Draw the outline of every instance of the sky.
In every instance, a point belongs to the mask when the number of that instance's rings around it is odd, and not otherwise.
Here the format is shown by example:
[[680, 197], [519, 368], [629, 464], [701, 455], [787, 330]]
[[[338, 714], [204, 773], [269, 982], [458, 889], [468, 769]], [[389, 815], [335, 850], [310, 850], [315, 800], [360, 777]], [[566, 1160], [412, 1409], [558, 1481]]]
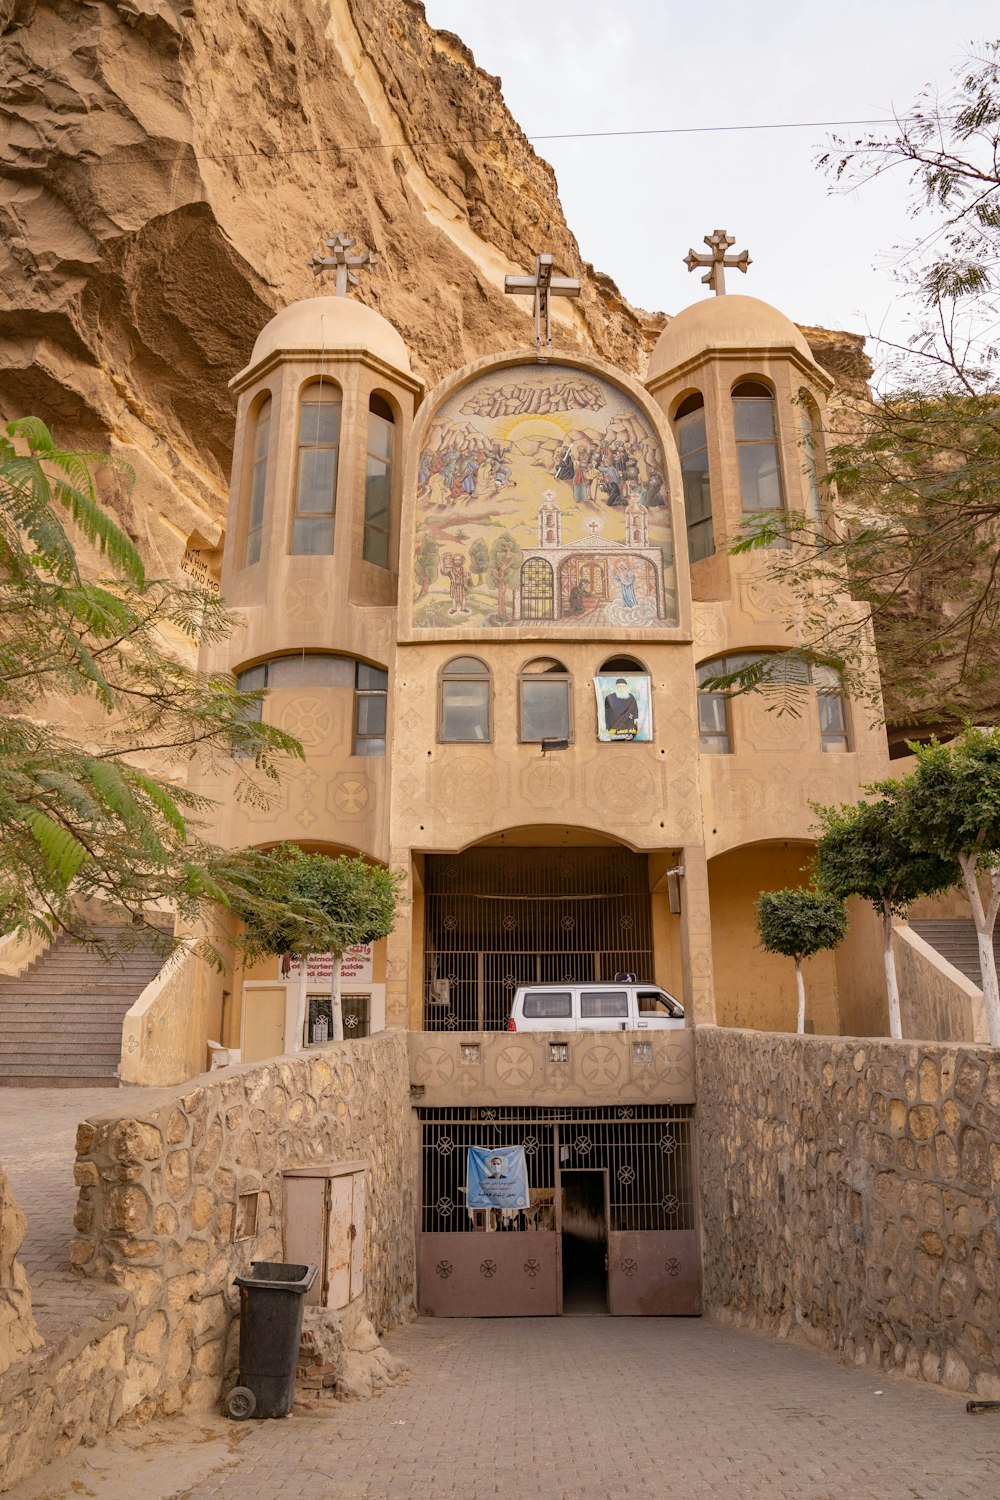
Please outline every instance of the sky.
[[[483, 69], [500, 77], [506, 105], [527, 135], [883, 118], [907, 110], [927, 83], [947, 92], [952, 70], [975, 44], [1000, 32], [995, 0], [837, 0], [833, 6], [810, 0], [718, 0], [702, 5], [662, 0], [425, 0], [428, 22], [462, 37]], [[563, 211], [585, 258], [612, 277], [629, 300], [643, 308], [674, 313], [708, 292], [682, 261], [714, 228], [725, 228], [754, 260], [747, 274], [727, 272], [727, 288], [771, 301], [797, 322], [899, 339], [906, 335], [906, 302], [891, 274], [897, 247], [915, 237], [907, 178], [899, 172], [849, 192], [835, 191], [814, 162], [832, 132], [812, 128], [579, 140], [533, 140], [534, 147], [556, 170]]]

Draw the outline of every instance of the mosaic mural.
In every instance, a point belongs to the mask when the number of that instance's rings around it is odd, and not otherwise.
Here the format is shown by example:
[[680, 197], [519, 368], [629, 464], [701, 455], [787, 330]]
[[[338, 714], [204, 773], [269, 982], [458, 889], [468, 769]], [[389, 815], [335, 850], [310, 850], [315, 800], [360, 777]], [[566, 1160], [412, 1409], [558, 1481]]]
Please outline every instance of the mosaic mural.
[[594, 374], [556, 365], [531, 365], [490, 372], [458, 391], [439, 408], [428, 430], [419, 462], [414, 563], [414, 625], [425, 628], [522, 626], [529, 623], [632, 629], [676, 624], [674, 551], [662, 448], [647, 418], [628, 396]]

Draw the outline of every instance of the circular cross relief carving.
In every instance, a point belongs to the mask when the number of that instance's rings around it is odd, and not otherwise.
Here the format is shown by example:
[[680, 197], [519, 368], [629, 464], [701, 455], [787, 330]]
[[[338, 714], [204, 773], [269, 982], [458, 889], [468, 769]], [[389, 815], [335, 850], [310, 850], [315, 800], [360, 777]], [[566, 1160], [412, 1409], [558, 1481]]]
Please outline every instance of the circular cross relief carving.
[[306, 695], [286, 705], [279, 719], [280, 727], [300, 741], [304, 746], [318, 746], [329, 738], [334, 727], [335, 718], [331, 705], [317, 695]]
[[442, 1279], [447, 1279], [452, 1275], [453, 1269], [453, 1264], [447, 1260], [440, 1260], [435, 1267], [436, 1275]]
[[346, 777], [334, 784], [329, 795], [335, 810], [344, 815], [361, 815], [366, 812], [370, 801], [370, 788], [368, 782], [355, 777]]
[[656, 790], [652, 775], [645, 766], [625, 766], [625, 756], [613, 753], [598, 774], [596, 781], [596, 795], [599, 803], [613, 813], [623, 816], [645, 816], [651, 814]]
[[581, 1064], [581, 1070], [587, 1082], [597, 1085], [609, 1085], [617, 1080], [621, 1072], [621, 1059], [615, 1050], [605, 1044], [591, 1047], [584, 1055]]
[[439, 1046], [429, 1046], [419, 1053], [414, 1063], [414, 1072], [418, 1082], [427, 1083], [444, 1083], [452, 1077], [454, 1070], [454, 1061], [448, 1050]]
[[515, 1085], [526, 1083], [533, 1075], [535, 1066], [533, 1058], [523, 1046], [507, 1046], [498, 1054], [496, 1066], [497, 1076], [502, 1082]]

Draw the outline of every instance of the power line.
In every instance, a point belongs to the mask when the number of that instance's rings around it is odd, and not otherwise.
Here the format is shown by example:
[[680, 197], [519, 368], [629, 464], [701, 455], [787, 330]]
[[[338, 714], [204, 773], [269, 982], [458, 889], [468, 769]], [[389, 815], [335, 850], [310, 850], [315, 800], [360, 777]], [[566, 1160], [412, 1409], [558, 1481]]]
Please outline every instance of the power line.
[[[756, 132], [774, 130], [827, 129], [867, 126], [899, 126], [906, 123], [905, 118], [872, 118], [874, 119], [774, 122], [727, 125], [714, 125], [643, 128], [613, 131], [589, 131], [526, 135], [528, 142], [633, 138], [718, 133]], [[413, 149], [447, 145], [475, 147], [494, 142], [499, 136], [523, 134], [519, 131], [499, 131], [482, 138], [473, 138], [462, 141], [422, 140], [301, 147], [278, 151], [254, 150], [187, 155], [183, 153], [167, 156], [146, 158], [153, 163], [171, 164], [183, 161], [212, 162], [246, 159], [277, 161], [300, 155], [340, 154]], [[90, 166], [109, 166], [130, 163], [135, 158], [123, 155], [90, 162]]]

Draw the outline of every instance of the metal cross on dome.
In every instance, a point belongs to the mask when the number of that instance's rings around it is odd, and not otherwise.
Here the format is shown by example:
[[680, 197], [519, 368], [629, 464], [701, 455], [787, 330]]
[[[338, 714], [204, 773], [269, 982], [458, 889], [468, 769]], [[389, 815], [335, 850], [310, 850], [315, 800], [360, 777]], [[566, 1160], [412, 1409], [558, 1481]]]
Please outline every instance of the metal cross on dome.
[[353, 248], [356, 240], [341, 231], [325, 241], [326, 246], [332, 251], [332, 255], [325, 257], [313, 253], [306, 264], [317, 276], [330, 269], [336, 270], [334, 296], [347, 297], [349, 286], [358, 286], [358, 278], [354, 273], [354, 269], [373, 269], [374, 257], [370, 250], [353, 257], [348, 255], [348, 251]]
[[684, 260], [689, 272], [702, 267], [708, 267], [708, 273], [701, 278], [703, 283], [710, 286], [716, 295], [724, 295], [726, 291], [724, 272], [725, 268], [738, 269], [745, 274], [752, 261], [746, 249], [730, 257], [726, 252], [735, 242], [735, 238], [728, 235], [724, 229], [718, 229], [704, 237], [704, 242], [712, 251], [711, 255], [700, 254], [691, 248]]
[[579, 297], [582, 283], [577, 279], [552, 276], [554, 257], [549, 253], [539, 253], [536, 258], [535, 276], [505, 275], [504, 289], [506, 294], [534, 296], [535, 343], [539, 347], [552, 345], [549, 297], [557, 296]]

